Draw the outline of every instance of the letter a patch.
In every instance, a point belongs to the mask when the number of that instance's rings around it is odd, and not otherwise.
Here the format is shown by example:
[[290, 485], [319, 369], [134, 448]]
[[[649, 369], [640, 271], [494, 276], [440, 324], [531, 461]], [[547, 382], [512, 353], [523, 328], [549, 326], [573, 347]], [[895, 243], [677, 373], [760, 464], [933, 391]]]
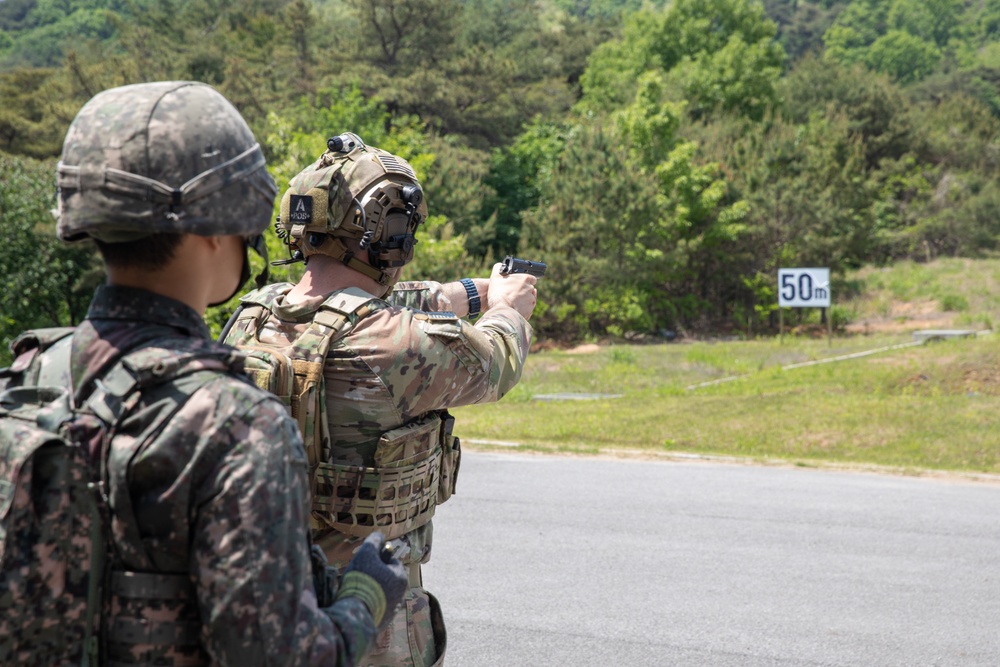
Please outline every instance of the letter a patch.
[[312, 220], [313, 200], [312, 196], [306, 195], [293, 195], [290, 196], [290, 209], [289, 216], [292, 222], [296, 224], [310, 224]]

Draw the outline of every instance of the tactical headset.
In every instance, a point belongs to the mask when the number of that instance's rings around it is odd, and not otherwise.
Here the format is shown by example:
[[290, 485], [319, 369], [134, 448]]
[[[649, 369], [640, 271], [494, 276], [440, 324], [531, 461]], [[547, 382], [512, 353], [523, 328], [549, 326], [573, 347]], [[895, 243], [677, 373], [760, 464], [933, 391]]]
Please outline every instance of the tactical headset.
[[[390, 290], [398, 274], [396, 270], [412, 260], [417, 226], [426, 219], [427, 209], [419, 183], [413, 170], [406, 161], [380, 149], [366, 146], [358, 136], [351, 132], [328, 139], [326, 152], [314, 163], [293, 178], [281, 201], [280, 215], [275, 226], [278, 234], [289, 246], [290, 258], [274, 264], [284, 264], [303, 261], [316, 254], [327, 255], [376, 280]], [[356, 239], [357, 247], [368, 253], [368, 263], [359, 260], [343, 239]]]

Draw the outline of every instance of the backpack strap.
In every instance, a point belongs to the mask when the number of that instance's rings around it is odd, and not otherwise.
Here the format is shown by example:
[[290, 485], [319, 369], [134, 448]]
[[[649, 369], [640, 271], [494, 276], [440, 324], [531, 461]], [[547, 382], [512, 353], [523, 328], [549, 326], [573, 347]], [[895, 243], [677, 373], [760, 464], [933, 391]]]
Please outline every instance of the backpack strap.
[[[95, 390], [74, 409], [68, 382], [34, 384], [38, 376], [45, 380], [45, 365], [68, 368], [72, 329], [57, 331], [31, 332], [17, 341], [18, 355], [31, 354], [31, 358], [16, 369], [18, 386], [0, 394], [0, 416], [14, 415], [30, 407], [25, 415], [40, 428], [22, 432], [35, 434], [33, 441], [21, 433], [0, 443], [0, 450], [14, 442], [18, 448], [38, 447], [51, 443], [73, 443], [72, 455], [78, 457], [82, 467], [93, 467], [92, 483], [86, 485], [96, 502], [88, 505], [90, 554], [89, 575], [85, 590], [73, 592], [76, 597], [87, 596], [82, 618], [83, 666], [153, 664], [133, 661], [133, 652], [150, 649], [185, 653], [185, 665], [209, 665], [209, 660], [200, 647], [201, 624], [195, 605], [195, 590], [188, 574], [153, 571], [134, 573], [115, 569], [115, 542], [110, 537], [109, 506], [121, 522], [127, 540], [156, 571], [156, 565], [145, 551], [126, 485], [126, 466], [115, 466], [115, 484], [108, 486], [110, 442], [120, 423], [139, 402], [145, 390], [184, 378], [185, 383], [162, 393], [174, 403], [159, 412], [159, 424], [167, 422], [186, 402], [187, 398], [219, 374], [240, 370], [243, 356], [232, 349], [203, 339], [157, 339], [120, 357], [97, 379]], [[145, 439], [121, 439], [114, 456], [127, 461], [132, 459]], [[143, 615], [142, 609], [176, 609], [180, 615], [175, 622], [152, 622]], [[4, 481], [0, 485], [0, 514], [9, 508]], [[96, 616], [102, 616], [100, 633]], [[115, 496], [109, 504], [108, 492]], [[34, 371], [41, 364], [41, 374]]]
[[112, 507], [123, 525], [128, 544], [143, 544], [127, 490], [126, 465], [110, 465], [110, 459], [127, 464], [144, 443], [140, 437], [111, 450], [109, 445], [121, 420], [137, 406], [148, 389], [192, 376], [191, 384], [185, 387], [185, 392], [171, 393], [173, 405], [162, 413], [162, 422], [169, 420], [195, 391], [221, 373], [236, 372], [242, 368], [242, 355], [232, 349], [213, 342], [199, 339], [181, 340], [172, 338], [168, 340], [152, 341], [150, 345], [128, 352], [95, 382], [95, 389], [82, 403], [83, 411], [93, 413], [108, 426], [108, 434], [105, 446], [109, 448], [100, 455], [101, 479], [108, 481]]
[[195, 602], [196, 591], [187, 573], [162, 572], [147, 550], [146, 542], [141, 535], [127, 484], [128, 465], [145, 442], [145, 438], [122, 438], [111, 450], [110, 443], [122, 420], [136, 408], [149, 391], [165, 385], [172, 387], [152, 397], [159, 405], [166, 399], [172, 403], [158, 411], [156, 423], [143, 426], [158, 430], [180, 411], [191, 396], [222, 373], [235, 373], [242, 369], [242, 354], [212, 341], [171, 338], [167, 340], [155, 340], [124, 355], [95, 382], [95, 389], [84, 403], [84, 410], [91, 412], [108, 424], [107, 450], [101, 457], [101, 478], [108, 481], [109, 502], [123, 532], [128, 551], [140, 556], [152, 571], [131, 573], [116, 568], [110, 572], [110, 594], [121, 606], [119, 612], [110, 614], [107, 621], [106, 633], [108, 666], [134, 664], [124, 658], [132, 651], [155, 647], [168, 647], [191, 654], [192, 665], [208, 665], [208, 659], [199, 647], [201, 623], [197, 616], [184, 613], [175, 621], [150, 623], [135, 611], [149, 604], [174, 609], [190, 609]]
[[177, 339], [171, 339], [169, 347], [159, 347], [155, 343], [130, 352], [117, 361], [96, 383], [96, 388], [84, 404], [110, 427], [114, 427], [121, 418], [136, 405], [144, 389], [172, 381], [180, 377], [201, 371], [238, 372], [242, 366], [242, 356], [229, 348], [195, 339], [179, 348]]

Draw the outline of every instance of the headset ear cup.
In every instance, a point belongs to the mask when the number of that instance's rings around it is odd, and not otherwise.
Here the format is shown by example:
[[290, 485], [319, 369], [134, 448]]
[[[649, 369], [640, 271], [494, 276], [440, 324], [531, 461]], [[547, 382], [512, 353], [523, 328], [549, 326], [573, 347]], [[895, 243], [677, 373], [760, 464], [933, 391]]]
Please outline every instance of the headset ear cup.
[[419, 185], [414, 184], [412, 185], [407, 185], [402, 188], [402, 198], [404, 202], [415, 209], [419, 206], [423, 199], [423, 194]]

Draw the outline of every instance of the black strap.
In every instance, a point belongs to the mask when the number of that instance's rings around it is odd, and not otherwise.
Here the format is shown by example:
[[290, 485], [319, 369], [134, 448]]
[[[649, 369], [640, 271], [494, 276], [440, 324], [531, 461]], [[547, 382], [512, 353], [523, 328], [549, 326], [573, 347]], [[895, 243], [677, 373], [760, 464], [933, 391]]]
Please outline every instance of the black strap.
[[116, 571], [112, 572], [111, 591], [113, 595], [133, 599], [176, 600], [184, 601], [193, 599], [195, 595], [194, 586], [187, 574], [148, 573], [124, 571]]
[[227, 337], [231, 330], [238, 320], [245, 307], [245, 305], [241, 303], [233, 314], [224, 326], [217, 340], [221, 343], [225, 343]]

